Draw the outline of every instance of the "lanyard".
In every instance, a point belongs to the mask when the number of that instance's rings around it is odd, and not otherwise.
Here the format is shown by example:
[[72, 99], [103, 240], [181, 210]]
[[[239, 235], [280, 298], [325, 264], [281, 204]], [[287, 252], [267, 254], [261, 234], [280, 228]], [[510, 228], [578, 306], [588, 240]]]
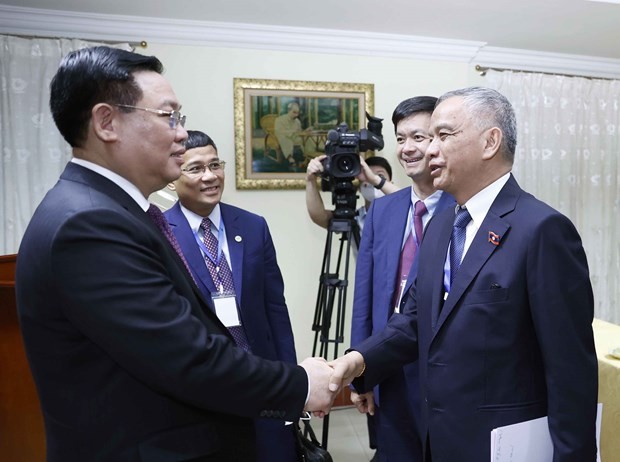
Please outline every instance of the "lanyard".
[[[194, 231], [194, 236], [197, 243], [203, 252], [212, 262], [218, 268], [221, 260], [222, 252], [222, 245], [225, 233], [224, 224], [222, 219], [220, 225], [218, 232], [218, 248], [216, 256], [212, 255], [204, 243], [202, 239], [199, 235], [199, 231]], [[211, 233], [210, 229], [205, 231]]]

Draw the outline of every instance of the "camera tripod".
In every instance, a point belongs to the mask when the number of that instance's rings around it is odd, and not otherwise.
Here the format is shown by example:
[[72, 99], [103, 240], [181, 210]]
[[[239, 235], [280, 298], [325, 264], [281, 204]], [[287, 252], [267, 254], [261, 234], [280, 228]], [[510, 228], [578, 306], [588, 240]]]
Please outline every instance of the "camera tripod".
[[[343, 338], [348, 277], [351, 249], [352, 242], [358, 249], [360, 240], [359, 226], [353, 217], [349, 218], [332, 218], [329, 223], [318, 290], [312, 329], [315, 333], [312, 356], [317, 356], [317, 347], [319, 356], [328, 360], [330, 345], [334, 346], [332, 360], [338, 358], [338, 345], [344, 342]], [[329, 426], [329, 414], [324, 417], [321, 446], [327, 450], [327, 445]], [[340, 242], [335, 266], [332, 270], [332, 251], [333, 239], [336, 234], [340, 234]], [[335, 332], [332, 338], [330, 334], [335, 303]], [[341, 274], [341, 266], [345, 267]]]

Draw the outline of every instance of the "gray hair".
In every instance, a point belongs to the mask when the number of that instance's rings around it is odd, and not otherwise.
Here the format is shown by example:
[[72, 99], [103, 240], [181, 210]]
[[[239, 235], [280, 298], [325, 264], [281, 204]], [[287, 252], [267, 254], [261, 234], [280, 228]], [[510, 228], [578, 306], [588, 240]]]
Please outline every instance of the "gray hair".
[[483, 130], [496, 126], [503, 132], [503, 139], [500, 148], [505, 158], [512, 163], [514, 158], [517, 140], [516, 118], [513, 107], [506, 97], [497, 91], [489, 88], [481, 87], [469, 87], [448, 92], [442, 95], [437, 101], [437, 105], [449, 98], [454, 97], [461, 97], [467, 110], [472, 114], [472, 119], [477, 128]]

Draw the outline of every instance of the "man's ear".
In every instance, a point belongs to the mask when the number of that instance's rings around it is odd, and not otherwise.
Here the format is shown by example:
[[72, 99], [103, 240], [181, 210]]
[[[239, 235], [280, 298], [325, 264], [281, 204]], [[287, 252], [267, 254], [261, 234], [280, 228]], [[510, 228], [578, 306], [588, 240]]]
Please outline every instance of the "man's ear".
[[503, 134], [501, 130], [497, 127], [493, 127], [485, 131], [483, 135], [484, 137], [484, 148], [483, 159], [486, 160], [492, 159], [500, 150], [500, 148], [503, 138]]
[[171, 190], [172, 191], [176, 191], [176, 187], [174, 183], [170, 182], [172, 183], [168, 183], [167, 188]]
[[103, 103], [99, 103], [92, 108], [91, 115], [91, 121], [94, 133], [102, 142], [112, 142], [117, 140], [118, 138], [117, 128], [114, 122], [117, 120], [117, 112], [109, 104]]

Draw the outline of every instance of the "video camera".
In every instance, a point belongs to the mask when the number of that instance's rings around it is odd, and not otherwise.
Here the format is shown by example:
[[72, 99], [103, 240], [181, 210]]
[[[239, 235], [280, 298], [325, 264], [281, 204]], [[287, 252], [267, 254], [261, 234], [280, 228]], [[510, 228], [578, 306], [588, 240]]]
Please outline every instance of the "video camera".
[[384, 146], [384, 141], [382, 135], [382, 119], [366, 114], [368, 121], [368, 128], [363, 128], [358, 132], [350, 132], [347, 123], [342, 123], [336, 128], [328, 132], [325, 147], [326, 157], [323, 162], [324, 170], [321, 183], [323, 191], [332, 191], [332, 202], [335, 207], [333, 214], [335, 218], [353, 218], [355, 215], [357, 195], [355, 186], [351, 182], [361, 171], [359, 153], [369, 150], [381, 150]]

